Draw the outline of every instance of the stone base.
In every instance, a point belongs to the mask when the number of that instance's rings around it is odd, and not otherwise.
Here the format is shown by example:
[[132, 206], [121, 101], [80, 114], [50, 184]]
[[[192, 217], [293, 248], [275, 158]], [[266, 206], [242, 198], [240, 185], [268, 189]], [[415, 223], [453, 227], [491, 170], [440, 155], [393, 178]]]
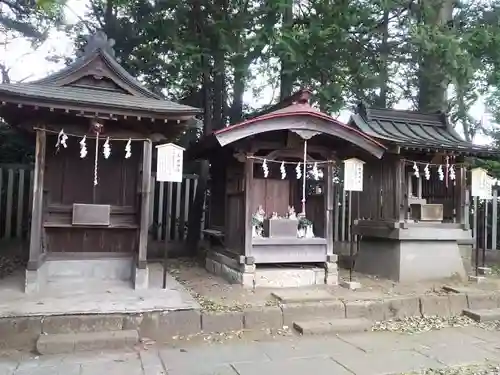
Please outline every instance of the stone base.
[[485, 276], [471, 276], [473, 275], [469, 276], [469, 281], [477, 283], [483, 283], [487, 280]]
[[24, 289], [25, 293], [36, 293], [41, 291], [48, 287], [57, 287], [71, 284], [78, 285], [83, 284], [88, 281], [123, 281], [136, 283], [147, 288], [148, 280], [148, 273], [147, 268], [138, 273], [135, 269], [135, 264], [131, 258], [125, 258], [119, 257], [117, 258], [83, 259], [61, 259], [47, 260], [36, 270], [26, 270]]
[[350, 290], [354, 290], [359, 289], [361, 288], [361, 284], [359, 282], [353, 281], [340, 281], [340, 286], [346, 288]]
[[239, 264], [237, 260], [220, 253], [212, 252], [207, 255], [205, 266], [209, 272], [220, 276], [231, 283], [242, 285], [249, 288], [263, 287], [280, 288], [308, 286], [321, 284], [338, 285], [338, 272], [337, 268], [336, 257], [331, 257], [330, 262], [325, 263], [324, 268], [316, 267], [304, 268], [282, 267], [278, 268], [268, 267], [260, 267], [258, 268], [254, 265]]
[[134, 289], [137, 290], [144, 290], [149, 288], [149, 268], [147, 267], [144, 269], [140, 269], [136, 267], [134, 267], [133, 274], [133, 281], [132, 279]]
[[457, 241], [461, 255], [465, 270], [467, 274], [471, 273], [473, 270], [473, 241], [472, 239], [469, 241], [465, 240], [459, 241]]
[[453, 277], [466, 278], [466, 273], [459, 248], [456, 240], [416, 240], [378, 239], [364, 238], [361, 243], [355, 266], [357, 272], [379, 276], [400, 282], [413, 282]]
[[36, 270], [25, 270], [25, 279], [24, 290], [26, 294], [33, 293], [38, 293], [46, 284], [46, 276], [42, 274], [45, 272], [43, 265], [40, 269]]

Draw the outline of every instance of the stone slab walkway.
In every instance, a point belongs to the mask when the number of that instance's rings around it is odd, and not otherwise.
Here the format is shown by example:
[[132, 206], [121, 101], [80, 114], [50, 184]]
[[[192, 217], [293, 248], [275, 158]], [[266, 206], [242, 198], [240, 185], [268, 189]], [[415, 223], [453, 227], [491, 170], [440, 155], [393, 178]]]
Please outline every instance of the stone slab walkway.
[[89, 314], [116, 314], [120, 313], [200, 309], [199, 304], [181, 284], [168, 274], [166, 279], [167, 289], [162, 289], [163, 279], [163, 272], [160, 264], [151, 264], [150, 269], [150, 282], [149, 289], [143, 290], [135, 290], [127, 283], [86, 282], [76, 285], [70, 284], [58, 289], [48, 291], [44, 293], [25, 294], [18, 285], [22, 280], [18, 277], [12, 280], [11, 285], [3, 279], [0, 288], [0, 318], [8, 317]]
[[117, 374], [138, 375], [250, 375], [276, 374], [299, 375], [312, 373], [319, 375], [353, 374], [360, 375], [399, 374], [431, 368], [440, 369], [452, 366], [463, 366], [491, 362], [500, 363], [500, 332], [483, 330], [477, 326], [445, 329], [412, 335], [387, 332], [372, 332], [342, 335], [330, 337], [280, 337], [274, 341], [229, 342], [218, 344], [196, 344], [179, 342], [176, 348], [155, 347], [139, 351], [77, 354], [66, 356], [46, 356], [19, 360], [11, 359], [0, 359], [0, 375], [42, 375], [57, 374], [72, 375]]

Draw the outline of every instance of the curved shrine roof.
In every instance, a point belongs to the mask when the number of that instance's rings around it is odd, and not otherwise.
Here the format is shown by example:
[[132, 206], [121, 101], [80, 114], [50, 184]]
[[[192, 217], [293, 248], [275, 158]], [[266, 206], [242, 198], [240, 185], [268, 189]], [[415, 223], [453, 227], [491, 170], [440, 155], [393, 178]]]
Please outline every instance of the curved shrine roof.
[[368, 108], [361, 103], [357, 108], [356, 113], [352, 115], [348, 125], [353, 128], [357, 129], [368, 135], [385, 143], [389, 143], [408, 148], [429, 148], [439, 150], [453, 151], [479, 155], [484, 154], [497, 154], [499, 151], [486, 146], [480, 146], [464, 140], [453, 128], [448, 122], [445, 113], [423, 113], [412, 111], [388, 109], [382, 109]]
[[[227, 145], [250, 136], [271, 131], [288, 130], [299, 133], [301, 131], [310, 131], [314, 133], [318, 133], [327, 134], [337, 138], [342, 139], [370, 153], [376, 157], [381, 158], [386, 149], [384, 145], [366, 134], [337, 120], [330, 116], [312, 107], [309, 103], [310, 92], [306, 91], [301, 91], [293, 96], [294, 100], [283, 107], [216, 131], [206, 138], [215, 137], [219, 146], [223, 147]], [[214, 142], [206, 142], [207, 147], [214, 147]]]
[[104, 33], [99, 32], [89, 38], [82, 55], [67, 67], [42, 79], [28, 83], [0, 84], [0, 102], [45, 107], [108, 113], [115, 111], [121, 111], [129, 115], [137, 114], [143, 117], [155, 117], [160, 115], [191, 116], [201, 113], [200, 109], [172, 102], [149, 90], [123, 68], [114, 57], [113, 40], [108, 38]]

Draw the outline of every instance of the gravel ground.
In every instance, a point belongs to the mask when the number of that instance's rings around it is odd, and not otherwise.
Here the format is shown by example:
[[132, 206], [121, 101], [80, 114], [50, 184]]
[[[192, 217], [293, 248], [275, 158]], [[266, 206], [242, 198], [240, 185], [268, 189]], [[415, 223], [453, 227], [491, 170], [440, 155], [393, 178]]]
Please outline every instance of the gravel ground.
[[402, 375], [495, 375], [500, 374], [500, 365], [491, 363], [493, 364], [482, 365], [468, 366], [452, 367], [441, 369], [429, 369], [421, 371]]
[[[277, 305], [278, 301], [272, 298], [269, 291], [264, 290], [250, 291], [238, 285], [230, 285], [216, 276], [209, 274], [192, 259], [175, 259], [168, 262], [168, 272], [186, 288], [200, 304], [205, 311], [241, 311], [248, 307], [256, 304], [263, 305]], [[387, 331], [414, 334], [451, 327], [458, 327], [475, 326], [488, 330], [500, 330], [500, 322], [478, 323], [465, 316], [457, 316], [448, 318], [432, 316], [430, 317], [414, 317], [377, 322], [372, 326], [372, 331]], [[220, 343], [230, 340], [248, 340], [260, 337], [275, 338], [281, 336], [295, 335], [296, 333], [287, 326], [280, 330], [266, 330], [251, 332], [245, 330], [211, 334], [200, 334], [183, 337], [176, 337], [175, 340], [183, 341]], [[391, 281], [365, 277], [364, 284], [369, 293], [375, 291], [382, 297], [386, 295], [396, 295], [406, 292], [411, 294], [407, 286], [401, 287]], [[413, 288], [420, 293], [440, 294], [444, 292], [440, 289], [443, 284], [432, 283], [424, 284]], [[472, 368], [449, 369], [453, 372], [435, 372], [443, 370], [430, 370], [421, 374], [492, 374], [496, 372], [470, 372]], [[342, 288], [338, 289], [344, 294], [339, 298], [345, 298], [345, 293], [353, 293]], [[489, 367], [484, 371], [490, 371]]]
[[[170, 259], [167, 264], [167, 269], [170, 274], [189, 291], [200, 304], [205, 311], [241, 311], [251, 306], [277, 305], [277, 301], [271, 295], [272, 290], [264, 288], [258, 288], [254, 290], [248, 289], [236, 284], [230, 284], [221, 278], [209, 273], [193, 259], [180, 258], [178, 259]], [[342, 287], [321, 285], [308, 287], [308, 289], [320, 289], [329, 291], [340, 299], [348, 300], [369, 299], [376, 299], [393, 296], [404, 295], [420, 295], [424, 294], [443, 295], [447, 294], [441, 287], [445, 285], [491, 290], [500, 290], [500, 278], [493, 276], [489, 276], [489, 282], [478, 284], [452, 279], [447, 279], [429, 282], [409, 283], [398, 283], [388, 280], [354, 273], [354, 280], [361, 282], [362, 288], [356, 291], [352, 291]], [[346, 280], [349, 276], [347, 270], [339, 269], [339, 277]]]
[[10, 275], [21, 268], [25, 267], [27, 261], [26, 256], [28, 254], [28, 250], [27, 243], [18, 241], [14, 241], [0, 240], [0, 280]]
[[24, 258], [20, 256], [9, 254], [5, 255], [0, 255], [0, 280], [12, 274], [16, 271], [24, 267], [26, 262]]
[[500, 331], [500, 321], [479, 323], [465, 316], [456, 316], [447, 318], [434, 316], [429, 317], [411, 317], [403, 319], [391, 320], [375, 323], [372, 329], [374, 331], [386, 331], [407, 333], [411, 334], [415, 333], [419, 333], [451, 327], [457, 327], [476, 326], [483, 329]]

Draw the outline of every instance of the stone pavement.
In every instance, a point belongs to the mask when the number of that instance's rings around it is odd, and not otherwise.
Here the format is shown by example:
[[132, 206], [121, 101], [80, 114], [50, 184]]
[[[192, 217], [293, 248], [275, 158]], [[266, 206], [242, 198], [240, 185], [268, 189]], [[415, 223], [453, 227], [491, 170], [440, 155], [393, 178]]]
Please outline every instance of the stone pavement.
[[20, 286], [24, 279], [24, 273], [16, 273], [3, 280], [0, 286], [0, 318], [9, 317], [43, 316], [56, 315], [135, 313], [157, 311], [200, 309], [199, 305], [184, 287], [171, 276], [167, 274], [167, 289], [162, 289], [163, 279], [163, 272], [160, 264], [152, 264], [150, 268], [149, 281], [149, 288], [144, 290], [133, 290], [129, 282], [105, 281], [99, 280], [93, 282], [86, 280], [73, 283], [69, 282], [61, 283], [56, 287], [51, 287], [44, 292], [29, 294], [24, 293]]
[[76, 354], [65, 356], [46, 356], [21, 359], [0, 359], [0, 375], [92, 375], [96, 374], [119, 375], [254, 375], [275, 374], [300, 375], [312, 372], [316, 375], [354, 374], [358, 375], [399, 374], [423, 369], [486, 363], [490, 361], [497, 364], [500, 360], [500, 332], [471, 327], [451, 328], [410, 335], [388, 332], [369, 332], [326, 337], [320, 336], [301, 337], [291, 336], [281, 337], [268, 341], [231, 341], [215, 344], [194, 344], [190, 342], [178, 342], [176, 348], [161, 347], [138, 351]]

